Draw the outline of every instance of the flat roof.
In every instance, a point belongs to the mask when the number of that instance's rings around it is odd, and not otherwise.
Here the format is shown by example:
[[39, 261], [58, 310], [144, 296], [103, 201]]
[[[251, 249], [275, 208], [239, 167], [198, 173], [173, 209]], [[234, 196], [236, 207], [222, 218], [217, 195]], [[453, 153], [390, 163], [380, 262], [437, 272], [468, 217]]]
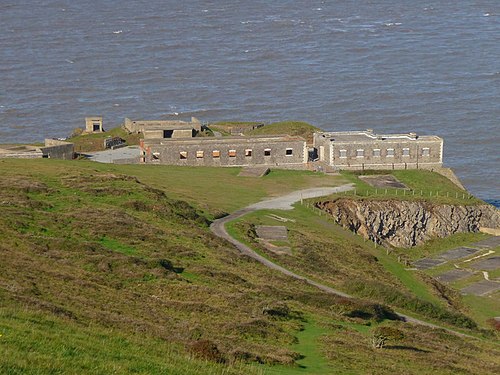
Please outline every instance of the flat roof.
[[321, 132], [315, 133], [326, 138], [328, 138], [334, 142], [356, 142], [379, 141], [427, 141], [442, 141], [442, 138], [432, 135], [426, 135], [422, 136], [415, 133], [386, 134], [377, 134], [370, 131], [349, 131], [345, 132]]
[[254, 136], [236, 136], [214, 137], [204, 137], [182, 138], [161, 138], [145, 139], [143, 144], [156, 145], [175, 143], [184, 144], [220, 144], [243, 143], [252, 143], [256, 142], [260, 143], [271, 142], [283, 142], [298, 141], [305, 142], [304, 138], [298, 136], [282, 135], [258, 135]]

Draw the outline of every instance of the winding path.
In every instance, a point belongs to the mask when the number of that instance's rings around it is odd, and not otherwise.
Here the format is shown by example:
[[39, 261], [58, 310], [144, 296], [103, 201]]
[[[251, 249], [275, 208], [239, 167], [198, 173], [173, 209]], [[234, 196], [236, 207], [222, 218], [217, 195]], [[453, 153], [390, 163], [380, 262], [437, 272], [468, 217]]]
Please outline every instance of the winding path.
[[[210, 226], [211, 231], [217, 236], [226, 240], [234, 245], [241, 253], [250, 257], [270, 268], [278, 271], [293, 278], [304, 281], [313, 286], [327, 293], [347, 298], [357, 298], [353, 296], [293, 272], [260, 255], [246, 245], [229, 235], [225, 227], [227, 223], [237, 219], [251, 212], [263, 209], [274, 209], [289, 210], [293, 209], [293, 204], [303, 199], [313, 198], [351, 190], [353, 189], [353, 184], [346, 184], [338, 187], [322, 188], [315, 188], [296, 191], [283, 196], [262, 201], [248, 206], [224, 217], [216, 220]], [[427, 326], [433, 328], [443, 329], [451, 333], [471, 338], [475, 337], [447, 328], [443, 327], [411, 317], [396, 311], [396, 313], [402, 320], [416, 324]]]

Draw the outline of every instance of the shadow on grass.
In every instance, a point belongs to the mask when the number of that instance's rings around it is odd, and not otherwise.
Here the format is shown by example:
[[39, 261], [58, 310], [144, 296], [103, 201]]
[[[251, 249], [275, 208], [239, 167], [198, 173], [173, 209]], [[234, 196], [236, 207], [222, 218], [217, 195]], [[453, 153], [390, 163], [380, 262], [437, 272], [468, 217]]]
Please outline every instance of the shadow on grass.
[[429, 350], [421, 349], [415, 347], [403, 345], [388, 345], [384, 347], [385, 349], [400, 350], [405, 350], [417, 352], [426, 353], [430, 353], [430, 351]]

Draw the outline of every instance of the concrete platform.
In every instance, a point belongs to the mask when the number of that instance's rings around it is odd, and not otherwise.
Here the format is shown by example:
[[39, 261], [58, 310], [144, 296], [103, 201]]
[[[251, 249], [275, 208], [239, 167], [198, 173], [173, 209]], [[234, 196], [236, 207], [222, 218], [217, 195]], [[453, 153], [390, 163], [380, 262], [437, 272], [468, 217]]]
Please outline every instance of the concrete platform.
[[495, 256], [493, 257], [484, 259], [472, 264], [471, 267], [475, 269], [489, 271], [500, 269], [500, 256]]
[[484, 296], [488, 294], [492, 293], [498, 290], [500, 290], [500, 283], [484, 280], [483, 279], [482, 281], [472, 284], [466, 287], [461, 290], [462, 294], [470, 294], [480, 296]]
[[472, 255], [482, 250], [478, 249], [476, 249], [465, 247], [460, 247], [445, 252], [440, 254], [439, 253], [439, 258], [441, 258], [447, 260], [453, 260], [467, 257]]
[[465, 278], [474, 274], [473, 272], [462, 269], [453, 269], [455, 270], [448, 271], [443, 273], [436, 276], [436, 280], [437, 279], [442, 282], [448, 283]]
[[442, 259], [423, 258], [413, 263], [414, 267], [421, 270], [429, 269], [445, 263], [446, 263], [446, 261]]
[[256, 232], [258, 237], [265, 240], [286, 241], [288, 240], [288, 234], [286, 226], [262, 226], [256, 226]]
[[494, 236], [496, 237], [491, 237], [487, 239], [480, 241], [476, 243], [472, 244], [472, 246], [480, 248], [492, 248], [500, 246], [500, 236]]
[[136, 164], [139, 162], [139, 158], [141, 154], [139, 146], [128, 146], [121, 148], [110, 150], [100, 151], [86, 154], [87, 158], [90, 160], [102, 163], [118, 163], [123, 160], [132, 162], [134, 159]]

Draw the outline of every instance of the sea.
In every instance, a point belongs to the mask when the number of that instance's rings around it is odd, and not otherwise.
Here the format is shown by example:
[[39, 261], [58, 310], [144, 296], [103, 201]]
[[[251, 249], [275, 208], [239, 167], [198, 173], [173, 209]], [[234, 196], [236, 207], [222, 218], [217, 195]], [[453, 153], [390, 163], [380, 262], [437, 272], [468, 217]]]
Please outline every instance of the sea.
[[227, 120], [262, 121], [303, 120], [329, 131], [361, 130], [370, 128], [379, 133], [408, 132], [439, 135], [445, 139], [444, 164], [451, 167], [473, 194], [496, 203], [500, 197], [499, 121], [500, 117], [500, 0], [417, 1], [411, 0], [334, 0], [330, 1], [298, 0], [239, 0], [225, 1], [121, 0], [0, 0], [0, 143], [20, 143], [40, 141], [47, 137], [66, 137], [76, 128], [84, 126], [84, 116], [102, 114], [106, 128], [120, 125], [125, 117], [136, 119], [189, 119], [192, 115], [204, 122]]

